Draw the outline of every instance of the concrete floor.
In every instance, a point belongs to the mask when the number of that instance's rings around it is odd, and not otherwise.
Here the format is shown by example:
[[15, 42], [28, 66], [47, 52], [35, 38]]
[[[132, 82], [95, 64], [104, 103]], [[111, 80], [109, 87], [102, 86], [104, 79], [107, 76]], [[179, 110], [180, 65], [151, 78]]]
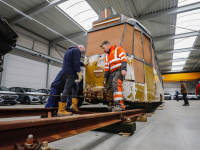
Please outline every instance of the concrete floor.
[[[183, 100], [178, 102], [173, 100], [164, 102], [164, 110], [156, 110], [155, 114], [152, 115], [152, 117], [148, 117], [147, 122], [136, 122], [136, 132], [131, 136], [127, 137], [123, 137], [116, 133], [111, 133], [96, 131], [92, 131], [84, 133], [64, 139], [54, 142], [49, 144], [50, 147], [62, 150], [123, 150], [131, 150], [135, 149], [140, 150], [188, 150], [190, 149], [195, 150], [199, 150], [200, 148], [200, 101], [190, 101], [190, 107], [182, 106]], [[18, 105], [14, 106], [0, 106], [0, 108], [11, 107], [18, 108], [23, 107], [27, 107], [27, 105]], [[43, 107], [43, 105], [29, 105], [29, 107]], [[14, 118], [8, 119], [0, 119], [0, 121], [7, 121]]]

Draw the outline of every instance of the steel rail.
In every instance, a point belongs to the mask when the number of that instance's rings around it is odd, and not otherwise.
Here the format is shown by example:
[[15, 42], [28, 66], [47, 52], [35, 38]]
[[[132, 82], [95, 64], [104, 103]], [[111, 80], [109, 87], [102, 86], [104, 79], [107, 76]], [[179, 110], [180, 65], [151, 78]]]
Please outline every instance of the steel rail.
[[90, 114], [61, 117], [57, 117], [40, 119], [35, 119], [15, 121], [0, 122], [0, 149], [13, 149], [13, 145], [16, 143], [23, 143], [29, 134], [33, 134], [34, 138], [35, 139], [39, 140], [41, 142], [46, 141], [50, 142], [62, 139], [71, 136], [89, 131], [109, 125], [119, 122], [127, 118], [133, 118], [143, 114], [147, 111], [143, 109], [137, 109], [135, 110], [131, 110], [115, 112], [109, 112]]
[[[18, 117], [34, 116], [47, 115], [50, 111], [52, 115], [56, 115], [57, 114], [58, 108], [13, 108], [15, 109], [11, 108], [8, 108], [4, 109], [0, 109], [0, 118], [3, 118]], [[81, 111], [75, 112], [72, 113], [76, 114], [86, 114], [98, 112], [108, 112], [107, 108], [105, 107], [82, 107], [78, 109]], [[69, 111], [69, 109], [65, 109], [68, 111]]]

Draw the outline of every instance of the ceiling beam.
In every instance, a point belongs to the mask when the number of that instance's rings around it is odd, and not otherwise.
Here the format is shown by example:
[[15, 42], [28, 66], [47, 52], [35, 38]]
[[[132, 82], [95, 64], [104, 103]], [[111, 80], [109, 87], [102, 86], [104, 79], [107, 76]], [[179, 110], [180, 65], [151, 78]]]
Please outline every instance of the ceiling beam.
[[173, 59], [163, 60], [159, 60], [159, 65], [160, 63], [171, 62], [181, 61], [194, 60], [199, 60], [200, 58], [200, 56], [196, 56], [194, 57], [187, 58]]
[[173, 66], [175, 65], [171, 66], [173, 65], [169, 66], [160, 66], [160, 69], [168, 69], [173, 68], [186, 67], [193, 67], [197, 64], [195, 63], [191, 64], [189, 64], [177, 65]]
[[157, 51], [157, 55], [167, 54], [174, 53], [182, 52], [193, 51], [200, 50], [200, 46], [198, 47], [193, 47], [181, 49], [171, 50], [165, 50]]
[[[55, 0], [51, 2], [50, 3], [46, 1], [42, 3], [41, 4], [34, 7], [24, 12], [27, 15], [33, 17], [33, 16], [43, 12], [49, 9], [62, 3], [68, 0]], [[26, 17], [22, 15], [19, 15], [15, 16], [9, 20], [9, 23], [12, 24], [10, 25], [15, 24], [26, 19]]]
[[[64, 36], [69, 39], [72, 39], [84, 36], [88, 35], [87, 34], [86, 32], [78, 32], [80, 33], [76, 33], [69, 35]], [[62, 42], [60, 41], [65, 41], [66, 39], [62, 37], [58, 38], [57, 38], [50, 41], [50, 43], [54, 44], [55, 43]]]
[[146, 15], [143, 16], [143, 17], [136, 19], [139, 21], [147, 21], [151, 19], [158, 18], [156, 17], [161, 17], [169, 15], [177, 14], [189, 11], [195, 10], [200, 8], [200, 2], [196, 2], [198, 3], [194, 3], [189, 5], [178, 7], [177, 7], [170, 9], [154, 13]]
[[200, 35], [200, 32], [188, 32], [190, 33], [186, 33], [174, 35], [165, 36], [161, 37], [153, 38], [153, 41], [156, 42], [167, 40], [170, 40], [184, 38], [193, 36], [197, 36]]
[[194, 72], [199, 72], [200, 70], [200, 68], [198, 68], [193, 70], [189, 69], [179, 70], [180, 71], [176, 70], [163, 71], [165, 70], [161, 71], [162, 76], [163, 74], [176, 73], [181, 73]]

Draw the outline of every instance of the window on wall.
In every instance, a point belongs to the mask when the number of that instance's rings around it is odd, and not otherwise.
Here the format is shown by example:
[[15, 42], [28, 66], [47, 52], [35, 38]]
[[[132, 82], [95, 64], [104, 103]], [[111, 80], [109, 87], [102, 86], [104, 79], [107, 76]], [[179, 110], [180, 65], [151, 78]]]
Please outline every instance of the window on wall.
[[144, 58], [145, 62], [151, 65], [151, 58], [150, 43], [150, 38], [144, 34], [143, 35], [143, 42], [144, 54]]
[[143, 52], [142, 45], [141, 36], [141, 32], [139, 28], [137, 27], [135, 27], [134, 36], [134, 55], [143, 60]]

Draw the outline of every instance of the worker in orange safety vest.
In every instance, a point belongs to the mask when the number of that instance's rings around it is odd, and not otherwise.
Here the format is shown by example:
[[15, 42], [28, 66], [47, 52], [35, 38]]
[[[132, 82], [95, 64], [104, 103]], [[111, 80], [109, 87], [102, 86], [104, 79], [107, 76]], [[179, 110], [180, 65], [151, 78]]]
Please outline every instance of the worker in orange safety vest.
[[118, 47], [114, 45], [110, 45], [109, 41], [105, 41], [101, 44], [100, 48], [101, 46], [103, 50], [107, 54], [105, 58], [105, 68], [104, 81], [104, 85], [105, 87], [109, 76], [109, 84], [111, 88], [111, 92], [113, 99], [114, 109], [113, 107], [112, 111], [120, 111], [125, 110], [125, 107], [122, 94], [123, 90], [122, 87], [123, 79], [126, 75], [127, 63], [127, 57], [125, 52], [123, 48], [119, 46]]

